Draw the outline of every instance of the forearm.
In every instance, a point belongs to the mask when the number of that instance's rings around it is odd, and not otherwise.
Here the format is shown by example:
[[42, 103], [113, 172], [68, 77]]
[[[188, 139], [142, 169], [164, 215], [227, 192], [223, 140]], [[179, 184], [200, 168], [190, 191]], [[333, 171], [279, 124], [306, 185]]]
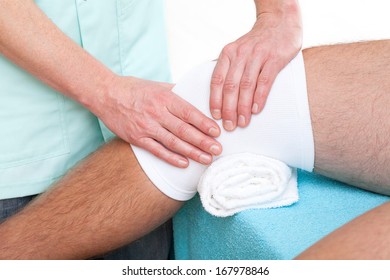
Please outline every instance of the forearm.
[[73, 170], [52, 189], [39, 197], [19, 213], [0, 225], [0, 259], [76, 259], [87, 258], [98, 255], [135, 240], [154, 229], [168, 219], [175, 213], [182, 203], [169, 198], [154, 187], [144, 174], [138, 164], [129, 145], [119, 140], [114, 140], [91, 156], [83, 163]]
[[0, 19], [0, 53], [50, 86], [82, 104], [96, 114], [100, 113], [103, 94], [108, 90], [108, 86], [114, 75], [109, 69], [95, 59], [69, 38], [37, 7], [33, 0], [1, 0]]
[[299, 259], [366, 259], [370, 260], [377, 259], [390, 259], [390, 235], [388, 234], [390, 230], [390, 203], [386, 203], [368, 212], [335, 231], [308, 249], [297, 257]]
[[[116, 75], [101, 63], [85, 51], [62, 32], [49, 19], [35, 4], [33, 0], [0, 0], [0, 53], [53, 88], [80, 103], [99, 118], [116, 135], [126, 141], [149, 151], [166, 161], [176, 166], [184, 168], [188, 166], [188, 158], [206, 164], [210, 163], [213, 155], [219, 155], [221, 148], [217, 141], [213, 138], [218, 136], [220, 132], [216, 123], [176, 96], [171, 91], [172, 85], [160, 82], [154, 82], [129, 76], [123, 77]], [[150, 60], [144, 63], [154, 63]], [[135, 51], [133, 56], [139, 52]], [[138, 63], [142, 63], [142, 58]]]
[[326, 176], [379, 193], [390, 195], [390, 143], [389, 139], [390, 131], [390, 116], [387, 111], [390, 103], [390, 82], [389, 78], [390, 68], [390, 40], [381, 41], [320, 47], [304, 50], [304, 54], [308, 91], [315, 145], [315, 171]]

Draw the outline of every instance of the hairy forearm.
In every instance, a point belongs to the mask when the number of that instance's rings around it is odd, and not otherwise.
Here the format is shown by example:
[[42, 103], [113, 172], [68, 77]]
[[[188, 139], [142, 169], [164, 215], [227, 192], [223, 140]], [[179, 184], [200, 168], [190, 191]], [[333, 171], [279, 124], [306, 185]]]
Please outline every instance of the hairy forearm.
[[182, 203], [169, 198], [156, 189], [144, 174], [138, 164], [129, 145], [120, 140], [114, 140], [91, 156], [73, 170], [52, 189], [39, 197], [19, 213], [0, 225], [0, 259], [79, 259], [93, 257], [119, 247], [137, 239], [154, 229], [172, 216], [178, 209]]
[[390, 195], [390, 116], [387, 111], [390, 101], [390, 40], [320, 47], [304, 50], [304, 55], [310, 106], [315, 145], [315, 171], [326, 176], [360, 187], [376, 192]]
[[96, 114], [100, 114], [101, 107], [100, 103], [104, 103], [103, 99], [103, 95], [108, 89], [110, 83], [114, 76], [112, 72], [102, 64], [95, 59], [69, 38], [42, 12], [32, 0], [0, 0], [0, 53], [50, 86], [82, 104]]

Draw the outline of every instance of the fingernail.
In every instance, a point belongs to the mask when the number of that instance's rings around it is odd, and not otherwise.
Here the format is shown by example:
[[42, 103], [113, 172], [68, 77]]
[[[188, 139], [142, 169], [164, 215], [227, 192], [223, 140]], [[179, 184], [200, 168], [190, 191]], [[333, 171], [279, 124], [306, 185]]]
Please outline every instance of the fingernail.
[[238, 119], [238, 124], [240, 127], [244, 127], [246, 123], [246, 120], [244, 116], [242, 115], [240, 115]]
[[184, 160], [180, 159], [178, 162], [179, 166], [182, 167], [187, 167], [188, 166], [188, 162]]
[[257, 114], [255, 113], [259, 113], [258, 112], [259, 107], [257, 103], [254, 103], [252, 107], [252, 113]]
[[200, 155], [199, 159], [201, 163], [206, 164], [207, 164], [211, 163], [212, 159], [213, 158], [209, 155], [204, 154]]
[[234, 130], [234, 126], [232, 121], [228, 120], [226, 121], [224, 121], [224, 128], [229, 131], [230, 131]]
[[217, 128], [213, 127], [211, 129], [210, 127], [209, 134], [210, 135], [214, 137], [220, 136], [219, 135], [219, 130]]
[[212, 145], [210, 149], [211, 153], [215, 155], [219, 155], [221, 152], [221, 151], [220, 147], [216, 145]]
[[221, 119], [221, 111], [216, 109], [212, 111], [212, 114], [213, 118], [217, 119]]

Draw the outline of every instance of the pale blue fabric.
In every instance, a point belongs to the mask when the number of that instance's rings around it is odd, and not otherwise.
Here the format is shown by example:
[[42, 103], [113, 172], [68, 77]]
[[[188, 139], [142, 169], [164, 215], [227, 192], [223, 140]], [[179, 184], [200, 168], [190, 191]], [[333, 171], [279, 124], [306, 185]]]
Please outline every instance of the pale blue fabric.
[[389, 197], [376, 194], [355, 188], [339, 182], [317, 175], [299, 171], [299, 190], [300, 200], [292, 206], [272, 209], [250, 210], [242, 212], [234, 216], [226, 218], [219, 218], [212, 216], [203, 210], [198, 196], [189, 201], [174, 218], [174, 233], [175, 255], [177, 259], [292, 259], [311, 245], [326, 235], [347, 222], [367, 211], [389, 200]]
[[[0, 199], [27, 196], [43, 192], [77, 162], [95, 150], [112, 135], [96, 117], [80, 105], [45, 85], [0, 55]], [[80, 0], [37, 0], [36, 3], [55, 24], [68, 36], [115, 72], [122, 75], [130, 75], [153, 80], [170, 81], [163, 11], [164, 5], [162, 0], [117, 0], [113, 1], [101, 0], [88, 1]]]

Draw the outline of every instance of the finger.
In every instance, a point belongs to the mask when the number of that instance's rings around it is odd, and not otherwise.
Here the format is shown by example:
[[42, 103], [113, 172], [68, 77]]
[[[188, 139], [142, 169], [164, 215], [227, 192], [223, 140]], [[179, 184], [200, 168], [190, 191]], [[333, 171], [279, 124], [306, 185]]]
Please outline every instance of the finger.
[[222, 117], [223, 121], [223, 125], [226, 130], [231, 131], [235, 129], [237, 125], [237, 111], [240, 81], [245, 67], [245, 62], [236, 60], [231, 65], [228, 72], [223, 88]]
[[188, 167], [189, 163], [187, 159], [186, 158], [171, 151], [158, 142], [153, 139], [149, 138], [143, 138], [138, 144], [139, 147], [144, 149], [150, 152], [157, 157], [172, 165], [180, 168], [184, 168]]
[[263, 61], [259, 55], [256, 55], [253, 60], [249, 60], [246, 66], [242, 77], [240, 83], [240, 89], [238, 103], [237, 111], [238, 115], [238, 123], [237, 123], [239, 127], [245, 127], [249, 124], [251, 116], [252, 110], [252, 106], [254, 98], [256, 87], [257, 81]]
[[[166, 116], [164, 120], [163, 126], [179, 139], [187, 143], [191, 144], [190, 147], [195, 147], [199, 150], [194, 154], [190, 155], [187, 153], [191, 151], [187, 150], [184, 155], [198, 161], [200, 156], [199, 151], [202, 151], [203, 154], [207, 153], [208, 154], [219, 155], [222, 151], [222, 146], [215, 139], [208, 136], [197, 129], [193, 126], [189, 124], [174, 116]], [[191, 152], [196, 152], [194, 150]]]
[[211, 114], [214, 119], [221, 119], [222, 115], [223, 89], [223, 87], [227, 73], [229, 69], [230, 61], [226, 54], [221, 53], [221, 55], [217, 62], [215, 67], [211, 78], [210, 89], [210, 110]]
[[[183, 156], [189, 158], [202, 164], [211, 164], [212, 160], [212, 156], [209, 154], [204, 152], [185, 141], [178, 137], [173, 133], [162, 127], [159, 127], [154, 135], [154, 139], [159, 142], [171, 151]], [[185, 125], [189, 126], [188, 124]]]
[[252, 113], [255, 114], [261, 112], [264, 107], [269, 93], [271, 89], [273, 83], [276, 77], [280, 70], [276, 65], [277, 64], [270, 61], [267, 61], [264, 65], [257, 80], [257, 85], [254, 97], [252, 109]]
[[167, 108], [170, 114], [177, 117], [186, 123], [193, 125], [197, 129], [203, 132], [203, 133], [212, 137], [218, 137], [221, 131], [217, 123], [213, 120], [204, 115], [201, 111], [183, 99], [179, 97], [173, 102], [170, 102]]

